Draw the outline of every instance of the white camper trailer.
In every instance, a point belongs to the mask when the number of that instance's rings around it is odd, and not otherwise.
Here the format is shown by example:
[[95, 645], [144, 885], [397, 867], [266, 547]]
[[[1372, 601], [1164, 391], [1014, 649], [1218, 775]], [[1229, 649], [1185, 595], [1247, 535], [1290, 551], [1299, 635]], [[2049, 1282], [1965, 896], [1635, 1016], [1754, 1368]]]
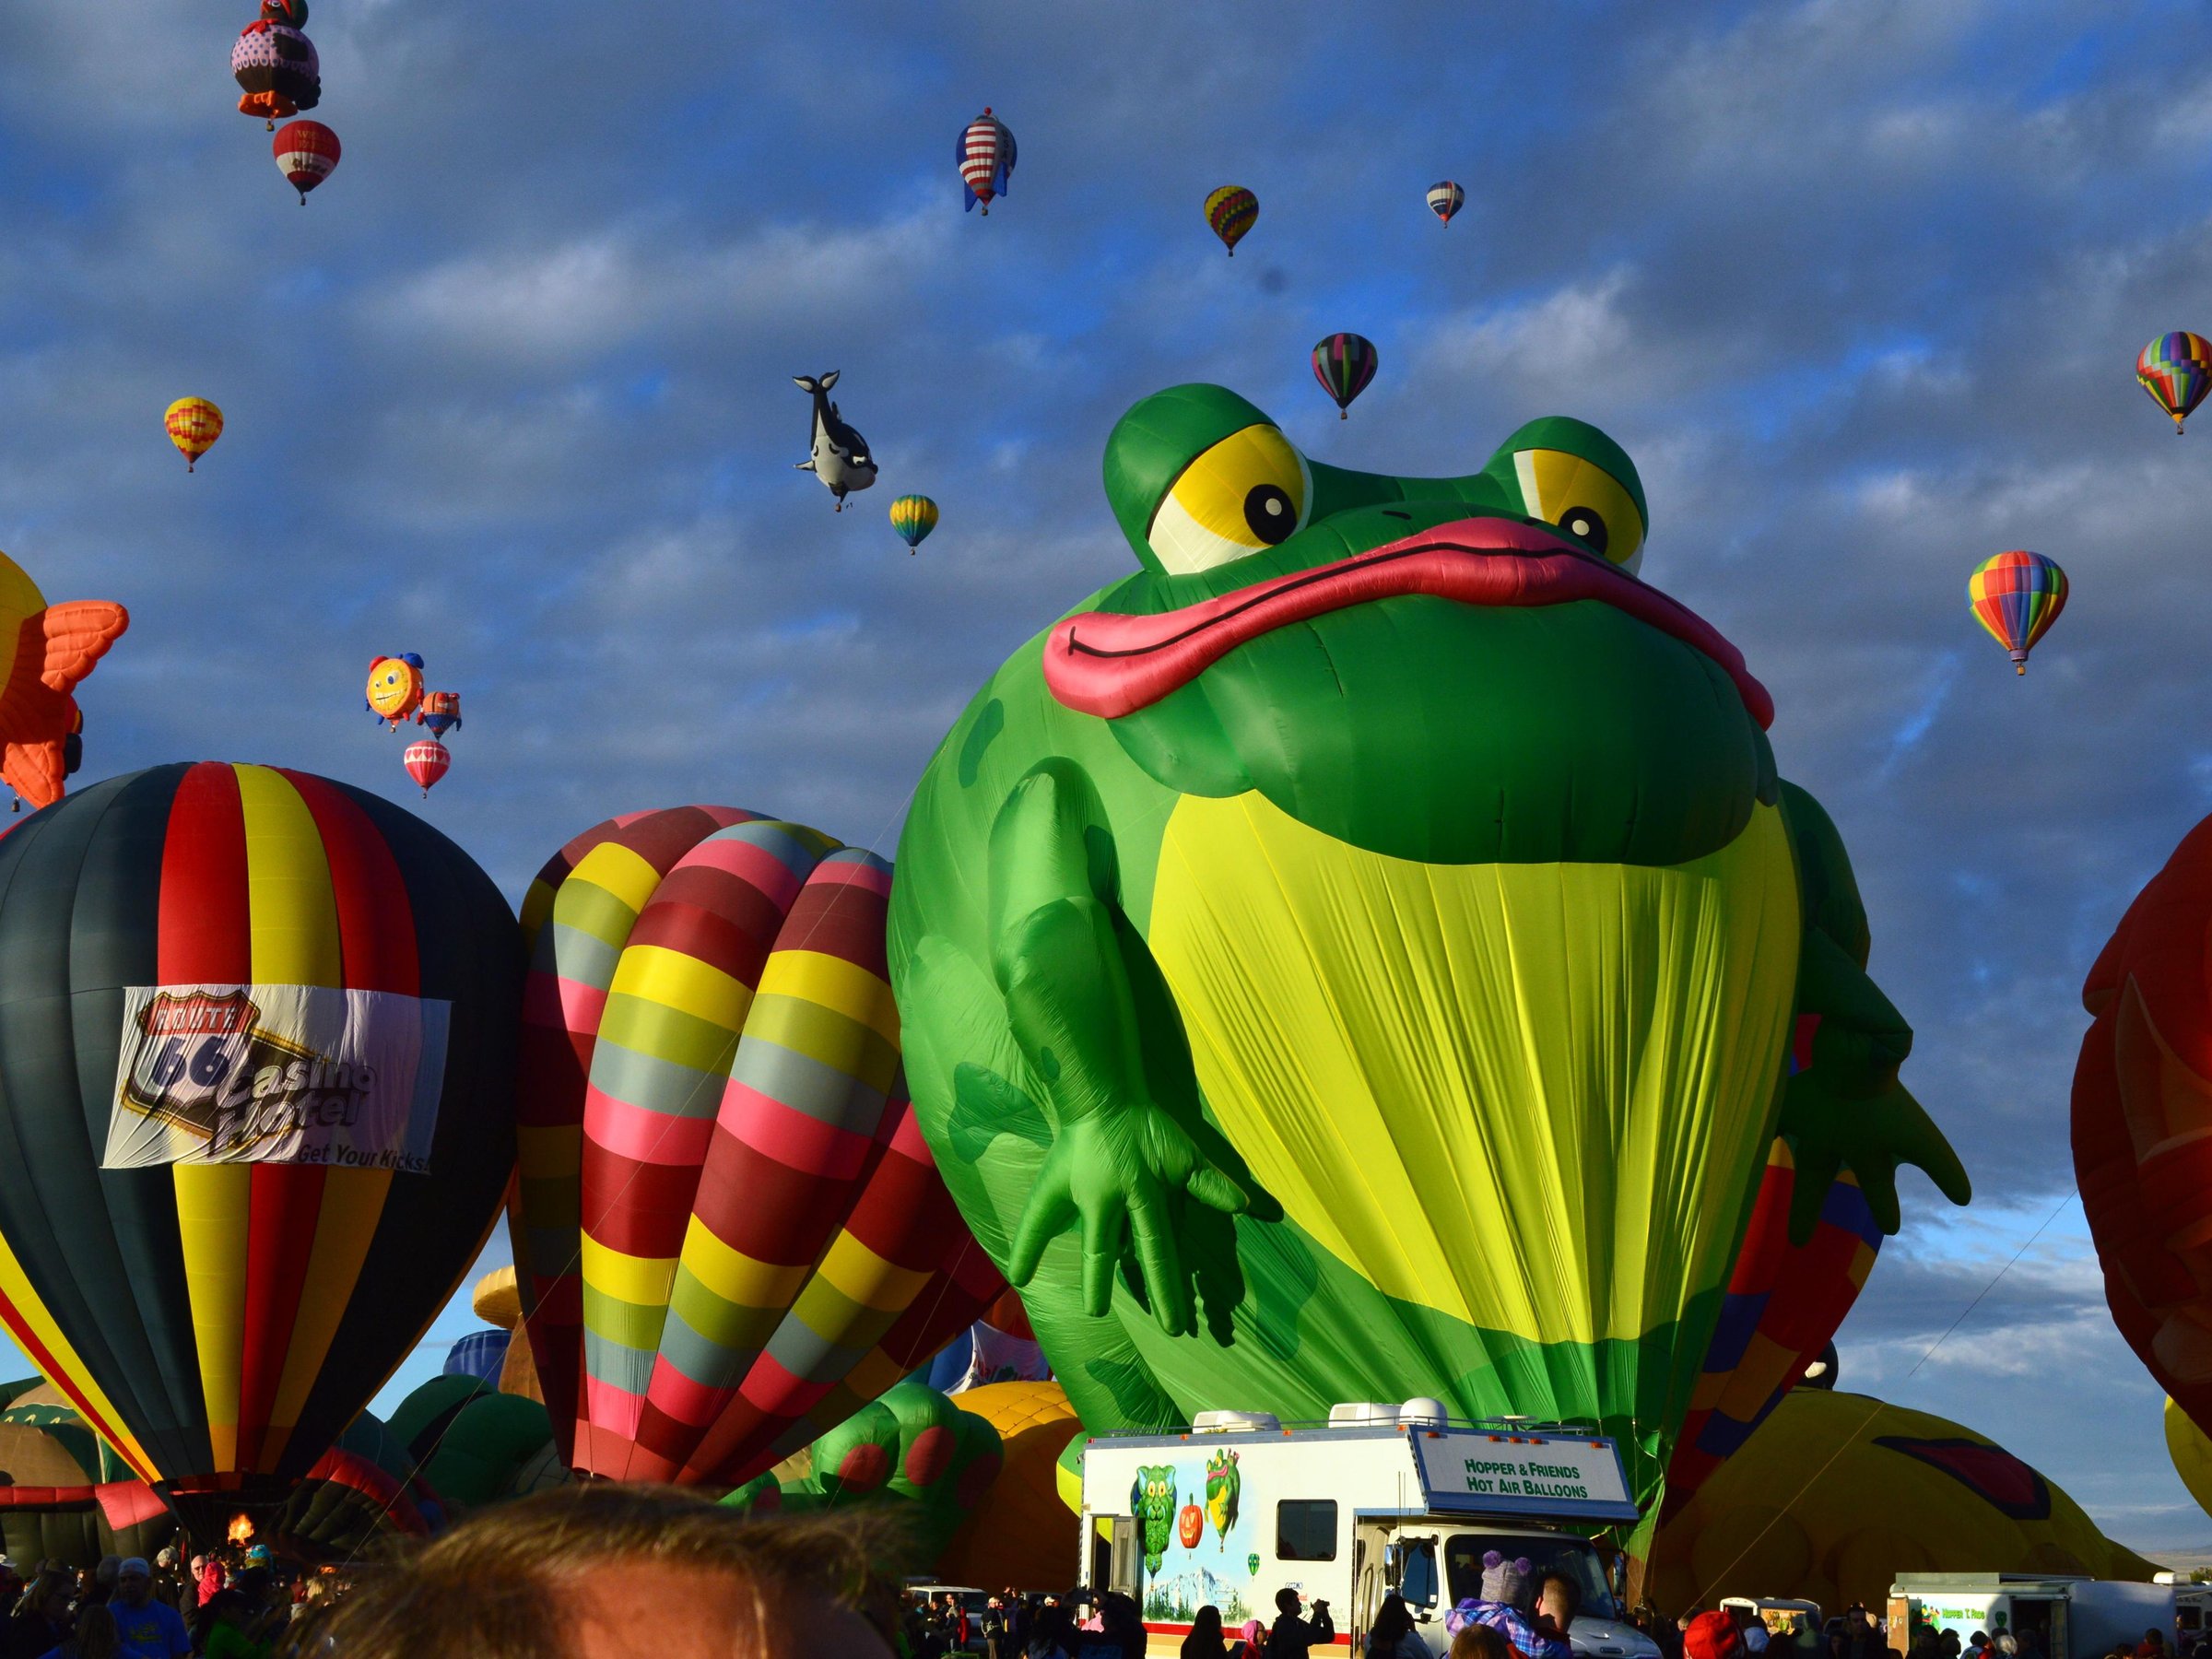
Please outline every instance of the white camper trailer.
[[1583, 1598], [1571, 1638], [1583, 1659], [1657, 1659], [1657, 1647], [1624, 1622], [1595, 1548], [1577, 1527], [1631, 1526], [1638, 1518], [1615, 1442], [1579, 1430], [1510, 1420], [1453, 1424], [1438, 1401], [1335, 1406], [1326, 1424], [1286, 1426], [1264, 1413], [1203, 1412], [1188, 1430], [1091, 1438], [1083, 1455], [1083, 1583], [1132, 1594], [1141, 1606], [1154, 1653], [1172, 1653], [1200, 1606], [1215, 1605], [1231, 1630], [1249, 1617], [1273, 1623], [1277, 1592], [1287, 1587], [1328, 1605], [1339, 1644], [1348, 1637], [1356, 1653], [1385, 1594], [1401, 1594], [1433, 1653], [1449, 1650], [1444, 1617], [1459, 1599], [1478, 1595], [1483, 1556], [1490, 1549], [1574, 1576]]
[[1890, 1593], [1890, 1630], [1911, 1630], [1915, 1621], [1967, 1638], [1972, 1630], [2013, 1634], [2047, 1659], [2098, 1659], [2122, 1641], [2132, 1650], [2149, 1628], [2162, 1630], [2171, 1651], [2176, 1629], [2176, 1593], [2173, 1584], [2096, 1580], [2079, 1576], [2014, 1573], [1924, 1572], [1898, 1574]]

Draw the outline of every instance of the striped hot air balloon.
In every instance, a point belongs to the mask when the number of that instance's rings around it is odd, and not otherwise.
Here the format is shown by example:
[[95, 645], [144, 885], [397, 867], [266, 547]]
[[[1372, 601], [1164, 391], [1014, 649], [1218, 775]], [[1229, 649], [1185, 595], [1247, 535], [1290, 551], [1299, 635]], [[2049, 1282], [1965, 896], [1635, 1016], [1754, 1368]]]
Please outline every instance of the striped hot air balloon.
[[2194, 410], [2212, 388], [2212, 342], [2190, 331], [2173, 331], [2158, 337], [2144, 347], [2137, 362], [2137, 378], [2145, 390], [2172, 419], [2179, 436], [2186, 416]]
[[1366, 388], [1375, 374], [1378, 360], [1375, 346], [1362, 335], [1339, 332], [1324, 338], [1313, 347], [1312, 359], [1315, 378], [1339, 407], [1340, 419], [1348, 419], [1348, 405]]
[[176, 400], [165, 410], [164, 424], [171, 441], [188, 461], [188, 473], [196, 470], [196, 460], [212, 447], [224, 430], [224, 418], [220, 409], [212, 401], [193, 395]]
[[1431, 185], [1427, 194], [1427, 203], [1430, 209], [1446, 226], [1464, 205], [1465, 192], [1456, 182], [1443, 181]]
[[342, 154], [338, 136], [327, 126], [312, 120], [297, 120], [278, 130], [273, 143], [273, 154], [279, 169], [299, 194], [303, 207], [308, 194], [335, 170]]
[[213, 762], [165, 766], [94, 784], [23, 821], [0, 848], [0, 1324], [136, 1475], [157, 1485], [195, 1530], [239, 1509], [273, 1504], [312, 1468], [453, 1292], [498, 1212], [514, 1153], [511, 1096], [523, 967], [512, 913], [491, 880], [452, 841], [383, 798], [304, 773]]
[[433, 738], [418, 740], [409, 744], [403, 754], [403, 767], [410, 777], [420, 788], [426, 800], [430, 789], [451, 770], [452, 753], [442, 743]]
[[614, 818], [571, 842], [540, 872], [524, 905], [531, 955], [518, 1090], [521, 1180], [511, 1228], [532, 1349], [560, 1453], [581, 1472], [618, 1478], [738, 1485], [842, 1421], [959, 1335], [1004, 1287], [940, 1182], [906, 1097], [884, 951], [889, 865], [806, 827], [726, 807], [687, 806]]
[[1008, 194], [1010, 174], [1016, 163], [1016, 143], [1010, 131], [987, 105], [982, 113], [964, 128], [955, 157], [964, 186], [964, 212], [982, 205], [983, 217], [988, 217], [989, 205], [994, 198]]
[[939, 510], [934, 500], [924, 496], [906, 495], [897, 499], [890, 504], [889, 520], [896, 533], [909, 545], [911, 554], [930, 535], [939, 521]]
[[1969, 579], [1968, 597], [1976, 618], [2009, 654], [2018, 673], [2024, 675], [2029, 653], [2064, 610], [2069, 590], [2065, 574], [2055, 562], [2033, 551], [2013, 550], [1996, 554], [1978, 567]]
[[1211, 192], [1206, 199], [1205, 213], [1209, 227], [1223, 242], [1232, 258], [1235, 246], [1256, 222], [1258, 208], [1256, 195], [1249, 189], [1235, 185], [1224, 185]]

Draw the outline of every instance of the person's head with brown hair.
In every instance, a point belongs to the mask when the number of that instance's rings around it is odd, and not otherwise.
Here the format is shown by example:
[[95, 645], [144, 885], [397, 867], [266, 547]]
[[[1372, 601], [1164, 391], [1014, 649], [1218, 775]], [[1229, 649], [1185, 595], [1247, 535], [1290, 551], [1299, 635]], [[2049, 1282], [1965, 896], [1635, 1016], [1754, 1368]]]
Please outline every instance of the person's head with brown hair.
[[675, 1488], [589, 1483], [564, 1486], [483, 1512], [378, 1572], [361, 1572], [350, 1594], [287, 1630], [278, 1654], [357, 1659], [665, 1659], [674, 1654], [756, 1659], [821, 1655], [823, 1659], [886, 1659], [891, 1651], [878, 1629], [896, 1603], [876, 1566], [897, 1547], [891, 1522], [865, 1510], [822, 1516], [754, 1518]]
[[77, 1610], [73, 1636], [76, 1659], [116, 1659], [121, 1652], [120, 1637], [113, 1615], [104, 1605], [90, 1604]]
[[1468, 1623], [1453, 1635], [1448, 1659], [1516, 1659], [1512, 1649], [1501, 1633], [1489, 1626], [1478, 1623]]

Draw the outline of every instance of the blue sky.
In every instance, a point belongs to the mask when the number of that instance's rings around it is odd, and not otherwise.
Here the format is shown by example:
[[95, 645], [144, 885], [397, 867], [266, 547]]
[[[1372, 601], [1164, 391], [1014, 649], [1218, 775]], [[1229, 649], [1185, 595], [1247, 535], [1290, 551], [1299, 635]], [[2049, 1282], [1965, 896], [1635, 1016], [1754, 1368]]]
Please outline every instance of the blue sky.
[[[913, 778], [966, 697], [1009, 650], [1128, 563], [1098, 485], [1104, 434], [1129, 402], [1173, 382], [1214, 379], [1243, 390], [1322, 459], [1404, 472], [1465, 472], [1525, 418], [1559, 411], [1598, 421], [1638, 459], [1653, 516], [1644, 573], [1726, 631], [1778, 697], [1777, 752], [1848, 836], [1876, 925], [1875, 971], [1921, 1032], [1908, 1077], [1968, 1158], [1978, 1202], [1952, 1213], [1922, 1180], [1843, 1340], [1844, 1378], [2001, 1438], [2138, 1547], [2212, 1547], [2163, 1455], [2156, 1389], [2111, 1329], [2071, 1185], [2065, 1109], [2084, 972], [2129, 896], [2211, 803], [2207, 430], [2177, 442], [2130, 372], [2145, 339], [2211, 324], [2212, 17], [2192, 6], [1943, 0], [1649, 6], [728, 5], [491, 6], [321, 0], [311, 24], [345, 161], [304, 211], [275, 171], [261, 124], [234, 113], [226, 53], [252, 7], [140, 0], [119, 7], [0, 7], [0, 542], [55, 596], [122, 599], [135, 626], [85, 690], [90, 776], [197, 755], [294, 764], [413, 798], [359, 695], [371, 655], [413, 648], [467, 703], [453, 771], [425, 807], [515, 895], [554, 846], [612, 811], [699, 798], [774, 809], [889, 853]], [[1987, 553], [2024, 545], [2063, 562], [2075, 597], [2023, 681], [1966, 615], [1964, 577]], [[806, 400], [789, 376], [830, 369], [885, 477], [843, 516], [804, 473]], [[986, 219], [959, 213], [953, 141], [987, 101], [1020, 139], [1012, 195]], [[1382, 373], [1342, 425], [1307, 371], [1312, 341], [1339, 328], [1376, 341]], [[189, 392], [221, 403], [230, 429], [193, 477], [162, 439], [161, 408]], [[1261, 218], [1232, 262], [1204, 229], [1202, 196], [1232, 180], [1259, 193]], [[912, 559], [883, 522], [888, 497], [911, 488], [940, 501], [944, 524]], [[2053, 1210], [2058, 1218], [1933, 1359], [1913, 1363]], [[1425, 212], [1422, 191], [1448, 175], [1469, 194], [1449, 229]]]

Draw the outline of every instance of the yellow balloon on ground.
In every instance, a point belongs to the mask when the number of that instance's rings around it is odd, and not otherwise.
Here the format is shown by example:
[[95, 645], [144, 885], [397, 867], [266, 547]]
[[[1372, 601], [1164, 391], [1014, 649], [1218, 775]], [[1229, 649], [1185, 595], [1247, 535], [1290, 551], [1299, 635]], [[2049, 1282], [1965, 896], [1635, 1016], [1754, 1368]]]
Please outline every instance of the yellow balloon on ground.
[[1004, 1466], [989, 1492], [960, 1527], [938, 1562], [938, 1575], [947, 1582], [993, 1588], [1045, 1589], [1067, 1583], [1077, 1559], [1078, 1518], [1063, 1502], [1058, 1489], [1057, 1461], [1065, 1446], [1081, 1433], [1081, 1425], [1058, 1382], [1011, 1382], [966, 1390], [955, 1397], [960, 1408], [988, 1420], [1000, 1435]]
[[2013, 1454], [1959, 1424], [1853, 1394], [1798, 1389], [1784, 1397], [1769, 1418], [1655, 1535], [1647, 1582], [1653, 1601], [1665, 1612], [1714, 1606], [1724, 1595], [1804, 1597], [1832, 1610], [1855, 1602], [1878, 1608], [1899, 1571], [2004, 1571], [2148, 1581], [2157, 1566], [2105, 1536], [2071, 1497]]
[[2170, 1396], [2164, 1404], [2164, 1423], [2166, 1441], [2175, 1470], [2192, 1497], [2208, 1512], [2212, 1514], [2212, 1441]]

